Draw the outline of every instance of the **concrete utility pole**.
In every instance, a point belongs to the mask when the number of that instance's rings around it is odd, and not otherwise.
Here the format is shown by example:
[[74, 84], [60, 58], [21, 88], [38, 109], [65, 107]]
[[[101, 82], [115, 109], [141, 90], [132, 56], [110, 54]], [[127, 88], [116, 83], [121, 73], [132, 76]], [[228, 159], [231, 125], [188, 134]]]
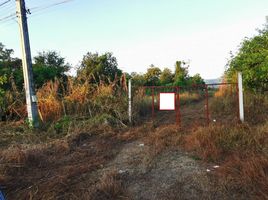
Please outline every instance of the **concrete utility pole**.
[[31, 55], [29, 38], [27, 20], [25, 4], [25, 0], [16, 0], [16, 4], [18, 21], [19, 25], [21, 38], [22, 56], [23, 73], [24, 77], [24, 83], [26, 98], [27, 110], [28, 114], [28, 118], [30, 126], [34, 127], [38, 127], [39, 126], [38, 113], [37, 104], [37, 100], [34, 89], [33, 78], [32, 62]]

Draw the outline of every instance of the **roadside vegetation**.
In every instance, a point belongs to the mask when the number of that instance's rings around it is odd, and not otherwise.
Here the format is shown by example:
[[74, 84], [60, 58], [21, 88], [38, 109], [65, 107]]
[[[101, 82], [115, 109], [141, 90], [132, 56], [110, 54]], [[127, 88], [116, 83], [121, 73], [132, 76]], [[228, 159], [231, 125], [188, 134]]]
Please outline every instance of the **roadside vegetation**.
[[[179, 127], [175, 125], [164, 125], [150, 122], [148, 115], [151, 109], [150, 91], [146, 91], [139, 86], [182, 86], [186, 87], [195, 84], [204, 84], [204, 80], [199, 75], [189, 76], [187, 63], [180, 61], [176, 61], [174, 73], [166, 67], [162, 72], [159, 67], [150, 66], [145, 74], [132, 73], [128, 74], [121, 71], [118, 67], [116, 59], [110, 52], [100, 55], [96, 53], [88, 53], [84, 56], [75, 76], [66, 75], [71, 66], [56, 52], [52, 51], [39, 53], [34, 59], [34, 66], [35, 88], [37, 93], [40, 119], [42, 126], [38, 129], [31, 129], [27, 127], [25, 99], [23, 84], [23, 78], [20, 59], [12, 57], [13, 49], [6, 49], [0, 42], [0, 187], [9, 199], [133, 199], [126, 185], [137, 177], [131, 177], [115, 170], [104, 170], [120, 153], [125, 146], [135, 141], [141, 142], [141, 146], [148, 146], [146, 153], [142, 154], [142, 162], [136, 161], [133, 156], [131, 165], [137, 166], [140, 162], [145, 165], [144, 171], [149, 173], [156, 165], [156, 161], [163, 153], [182, 151], [202, 165], [219, 165], [220, 167], [209, 175], [214, 185], [221, 193], [217, 198], [232, 199], [268, 199], [268, 97], [267, 91], [268, 75], [267, 52], [268, 46], [267, 30], [265, 27], [256, 37], [245, 39], [236, 55], [231, 56], [229, 67], [224, 75], [224, 80], [236, 82], [234, 78], [237, 71], [242, 71], [244, 76], [245, 94], [245, 110], [246, 122], [242, 124], [235, 117], [237, 110], [237, 100], [235, 88], [222, 87], [213, 89], [209, 95], [210, 101], [209, 108], [213, 117], [209, 126], [195, 125], [190, 119], [186, 127]], [[192, 116], [198, 115], [189, 105], [201, 105], [204, 99], [201, 92], [184, 91], [181, 95], [181, 103], [184, 109], [192, 111]], [[132, 77], [134, 94], [133, 105], [133, 125], [128, 123], [127, 80]], [[179, 187], [174, 187], [172, 193], [179, 193]], [[225, 119], [224, 123], [216, 122], [221, 117]], [[170, 196], [166, 199], [178, 198]]]

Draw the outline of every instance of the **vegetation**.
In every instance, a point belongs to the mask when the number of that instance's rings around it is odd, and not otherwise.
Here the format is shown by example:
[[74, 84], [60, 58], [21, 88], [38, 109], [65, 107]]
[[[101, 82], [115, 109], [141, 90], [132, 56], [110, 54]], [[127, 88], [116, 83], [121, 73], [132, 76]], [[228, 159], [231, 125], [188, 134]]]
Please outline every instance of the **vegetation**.
[[[268, 39], [267, 29], [263, 29], [257, 36], [244, 40], [237, 55], [232, 57], [225, 75], [228, 80], [233, 80], [236, 71], [243, 71], [245, 88], [245, 103], [246, 123], [240, 124], [235, 116], [237, 111], [237, 99], [235, 88], [220, 87], [211, 89], [209, 96], [210, 125], [205, 127], [195, 123], [195, 118], [200, 121], [206, 110], [203, 88], [188, 90], [188, 86], [205, 83], [200, 74], [190, 76], [187, 63], [176, 60], [174, 72], [168, 68], [162, 70], [152, 64], [143, 75], [135, 72], [128, 74], [119, 69], [116, 58], [110, 53], [101, 54], [88, 52], [83, 58], [76, 76], [68, 76], [67, 73], [71, 66], [56, 51], [41, 52], [34, 58], [33, 70], [35, 82], [35, 88], [38, 98], [38, 107], [42, 125], [39, 129], [29, 129], [25, 121], [27, 115], [26, 111], [21, 60], [13, 57], [13, 51], [0, 43], [0, 114], [1, 118], [0, 127], [1, 136], [0, 143], [0, 181], [8, 198], [17, 199], [132, 199], [127, 188], [131, 181], [142, 177], [155, 170], [154, 179], [157, 173], [168, 178], [173, 176], [161, 173], [165, 167], [157, 165], [164, 159], [164, 163], [171, 162], [169, 167], [175, 167], [170, 171], [180, 169], [181, 165], [173, 166], [175, 158], [170, 156], [172, 152], [186, 158], [187, 170], [193, 168], [188, 159], [202, 161], [204, 165], [218, 164], [220, 168], [211, 174], [201, 175], [212, 180], [212, 187], [220, 190], [219, 198], [232, 199], [267, 199], [268, 177], [268, 139], [267, 135], [268, 127], [267, 120], [268, 100], [266, 95], [268, 67], [267, 59]], [[163, 125], [163, 117], [170, 121], [176, 118], [176, 113], [155, 115], [157, 123], [150, 123], [145, 113], [150, 112], [152, 100], [140, 86], [182, 86], [180, 97], [181, 112], [190, 113], [185, 126]], [[127, 81], [131, 77], [134, 89], [133, 114], [134, 126], [129, 126], [127, 110], [128, 103], [127, 94]], [[172, 190], [163, 191], [169, 194], [176, 194], [184, 188], [177, 182]], [[206, 189], [205, 192], [211, 195], [209, 199], [213, 199], [218, 191]], [[131, 161], [125, 159], [132, 150], [134, 155], [130, 154]], [[111, 170], [111, 166], [118, 166], [120, 170]], [[121, 151], [125, 155], [118, 162]], [[187, 189], [197, 186], [191, 184]], [[159, 179], [153, 180], [159, 185]], [[129, 172], [124, 172], [123, 165]], [[198, 171], [199, 176], [205, 172]], [[201, 178], [202, 184], [207, 185]], [[187, 171], [188, 174], [195, 173]], [[141, 126], [139, 122], [144, 122]]]
[[259, 30], [259, 34], [251, 38], [245, 38], [241, 44], [237, 55], [231, 55], [231, 58], [229, 62], [229, 67], [226, 72], [228, 79], [233, 79], [237, 71], [243, 72], [243, 78], [244, 84], [247, 90], [250, 90], [256, 92], [258, 91], [263, 93], [263, 92], [268, 90], [268, 75], [267, 77], [268, 71], [268, 42], [268, 25], [263, 30]]

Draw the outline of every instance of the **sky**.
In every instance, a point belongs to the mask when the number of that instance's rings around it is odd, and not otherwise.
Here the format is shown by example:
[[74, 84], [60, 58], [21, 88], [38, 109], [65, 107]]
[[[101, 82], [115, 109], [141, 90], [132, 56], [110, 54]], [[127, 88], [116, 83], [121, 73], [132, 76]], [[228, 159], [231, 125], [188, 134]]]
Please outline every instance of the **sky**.
[[[251, 37], [257, 33], [256, 28], [262, 28], [268, 13], [268, 0], [263, 0], [73, 0], [73, 1], [43, 10], [29, 15], [28, 22], [32, 56], [36, 55], [38, 51], [56, 50], [70, 63], [74, 66], [78, 66], [86, 52], [97, 52], [101, 53], [112, 52], [117, 59], [119, 68], [127, 72], [139, 72], [144, 73], [148, 67], [152, 64], [162, 69], [167, 67], [174, 71], [174, 65], [177, 60], [183, 60], [189, 62], [190, 66], [189, 71], [191, 75], [198, 73], [205, 79], [219, 78], [223, 73], [231, 51], [236, 52], [244, 37]], [[14, 20], [4, 23], [0, 22], [0, 41], [8, 48], [15, 49], [15, 56], [21, 57], [20, 41], [18, 25]], [[31, 9], [36, 6], [48, 5], [63, 0], [25, 0], [27, 7]], [[15, 11], [15, 0], [6, 8], [0, 8], [0, 18]]]

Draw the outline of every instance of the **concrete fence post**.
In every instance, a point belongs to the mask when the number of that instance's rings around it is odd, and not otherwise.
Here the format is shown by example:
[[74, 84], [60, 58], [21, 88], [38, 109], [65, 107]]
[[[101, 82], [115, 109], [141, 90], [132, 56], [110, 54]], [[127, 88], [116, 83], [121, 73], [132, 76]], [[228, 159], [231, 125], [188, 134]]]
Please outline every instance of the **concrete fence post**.
[[243, 122], [244, 122], [244, 108], [243, 93], [243, 84], [242, 73], [240, 72], [238, 72], [238, 84], [239, 100], [239, 113], [240, 121]]
[[129, 79], [128, 84], [128, 110], [129, 122], [131, 125], [132, 121], [132, 96], [131, 91], [132, 93], [131, 88], [131, 79]]

